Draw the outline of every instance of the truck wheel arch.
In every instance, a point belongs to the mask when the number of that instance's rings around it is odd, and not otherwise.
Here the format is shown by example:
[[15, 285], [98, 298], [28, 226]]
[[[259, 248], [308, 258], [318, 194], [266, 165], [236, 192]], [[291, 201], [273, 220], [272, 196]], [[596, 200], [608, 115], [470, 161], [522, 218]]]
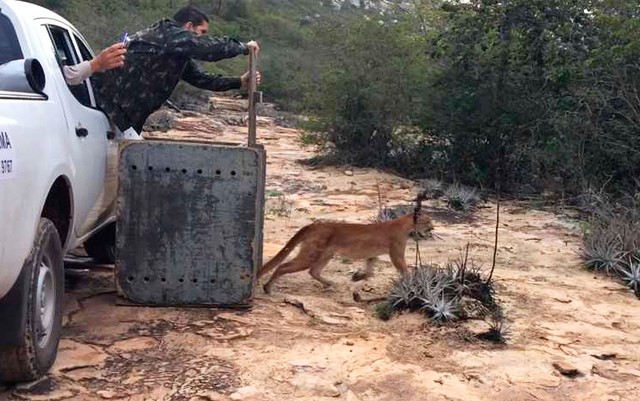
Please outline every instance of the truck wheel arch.
[[47, 218], [53, 222], [58, 232], [63, 249], [66, 249], [72, 229], [73, 215], [73, 197], [72, 188], [67, 177], [63, 176], [59, 176], [53, 183], [46, 198], [42, 211], [41, 216]]

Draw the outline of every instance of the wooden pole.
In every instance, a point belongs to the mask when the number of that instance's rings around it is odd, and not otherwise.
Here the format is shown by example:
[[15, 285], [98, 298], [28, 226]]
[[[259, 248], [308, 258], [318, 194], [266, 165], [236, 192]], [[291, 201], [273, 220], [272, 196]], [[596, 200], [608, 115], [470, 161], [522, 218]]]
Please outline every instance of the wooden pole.
[[248, 147], [256, 147], [256, 110], [255, 106], [256, 98], [256, 56], [255, 52], [251, 49], [249, 56], [249, 60], [250, 74], [248, 90], [248, 109], [249, 119], [248, 124], [249, 128]]

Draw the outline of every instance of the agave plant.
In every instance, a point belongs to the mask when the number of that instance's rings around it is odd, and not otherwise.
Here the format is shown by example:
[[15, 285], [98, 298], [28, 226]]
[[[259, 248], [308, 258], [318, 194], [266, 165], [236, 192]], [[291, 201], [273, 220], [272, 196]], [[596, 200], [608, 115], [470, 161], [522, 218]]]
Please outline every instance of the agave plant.
[[388, 296], [388, 300], [394, 309], [399, 310], [410, 308], [415, 302], [417, 295], [414, 290], [413, 279], [413, 274], [407, 274], [395, 282]]
[[624, 217], [614, 220], [608, 226], [609, 231], [612, 231], [618, 234], [620, 245], [621, 243], [621, 249], [628, 254], [633, 254], [636, 250], [640, 249], [640, 225], [637, 220], [638, 216], [633, 216], [628, 211]]
[[444, 185], [441, 181], [434, 179], [425, 179], [421, 180], [418, 180], [418, 184], [420, 188], [421, 192], [427, 199], [436, 199], [440, 197], [444, 194]]
[[602, 271], [609, 275], [615, 272], [618, 266], [621, 262], [624, 254], [620, 237], [615, 231], [605, 227], [599, 227], [585, 237], [582, 254], [586, 267], [598, 271]]
[[475, 209], [480, 199], [478, 192], [473, 188], [466, 187], [458, 184], [453, 184], [444, 191], [444, 197], [451, 208], [455, 210], [459, 210], [465, 212], [469, 212]]
[[478, 338], [500, 344], [505, 344], [508, 340], [511, 333], [509, 324], [506, 324], [502, 318], [494, 318], [489, 324], [488, 330], [477, 335]]
[[392, 220], [396, 217], [394, 212], [391, 208], [383, 207], [379, 212], [375, 219], [376, 221], [380, 222]]
[[439, 268], [437, 265], [428, 265], [414, 270], [414, 285], [416, 294], [423, 299], [431, 299], [438, 296], [443, 293], [450, 294], [456, 293], [457, 285], [455, 277], [451, 275], [444, 269]]
[[413, 207], [409, 206], [403, 206], [387, 207], [385, 206], [379, 210], [378, 214], [371, 220], [375, 222], [380, 222], [392, 220], [398, 217], [411, 211]]
[[635, 258], [630, 258], [629, 262], [624, 264], [625, 266], [622, 265], [618, 266], [617, 270], [621, 277], [626, 283], [634, 292], [636, 295], [640, 295], [640, 262]]
[[459, 298], [453, 298], [447, 299], [443, 291], [440, 296], [432, 299], [429, 299], [421, 309], [426, 311], [434, 321], [441, 323], [457, 319], [456, 313], [458, 309]]

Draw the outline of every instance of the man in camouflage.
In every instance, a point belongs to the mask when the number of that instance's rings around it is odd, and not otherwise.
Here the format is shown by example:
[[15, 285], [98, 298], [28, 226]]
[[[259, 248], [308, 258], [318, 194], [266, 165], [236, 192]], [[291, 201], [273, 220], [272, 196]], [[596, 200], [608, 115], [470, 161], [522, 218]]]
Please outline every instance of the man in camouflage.
[[215, 61], [260, 51], [257, 43], [253, 41], [246, 43], [227, 38], [214, 38], [206, 35], [208, 28], [208, 18], [204, 13], [192, 6], [186, 6], [178, 11], [172, 20], [168, 19], [161, 20], [149, 28], [131, 36], [127, 46], [126, 59], [123, 67], [112, 69], [96, 75], [92, 79], [96, 92], [97, 103], [108, 115], [127, 139], [138, 139], [147, 118], [167, 100], [181, 79], [196, 87], [213, 91], [224, 91], [248, 86], [249, 74], [245, 73], [242, 77], [224, 77], [207, 73], [200, 68], [194, 60]]

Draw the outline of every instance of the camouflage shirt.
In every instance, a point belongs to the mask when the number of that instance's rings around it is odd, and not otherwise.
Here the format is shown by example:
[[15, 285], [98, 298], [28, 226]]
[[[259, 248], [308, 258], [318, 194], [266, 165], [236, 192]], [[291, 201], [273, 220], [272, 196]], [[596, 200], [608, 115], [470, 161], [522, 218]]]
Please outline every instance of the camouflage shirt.
[[207, 73], [200, 68], [194, 60], [215, 61], [248, 53], [247, 47], [237, 40], [226, 38], [214, 38], [206, 35], [197, 36], [174, 21], [166, 19], [158, 22], [146, 30], [141, 31], [130, 37], [124, 67], [118, 68], [94, 75], [92, 79], [96, 92], [96, 100], [101, 109], [105, 111], [122, 132], [132, 126], [139, 134], [148, 116], [160, 107], [170, 96], [180, 79], [199, 88], [215, 91], [222, 91], [241, 88], [240, 78], [224, 77]]

